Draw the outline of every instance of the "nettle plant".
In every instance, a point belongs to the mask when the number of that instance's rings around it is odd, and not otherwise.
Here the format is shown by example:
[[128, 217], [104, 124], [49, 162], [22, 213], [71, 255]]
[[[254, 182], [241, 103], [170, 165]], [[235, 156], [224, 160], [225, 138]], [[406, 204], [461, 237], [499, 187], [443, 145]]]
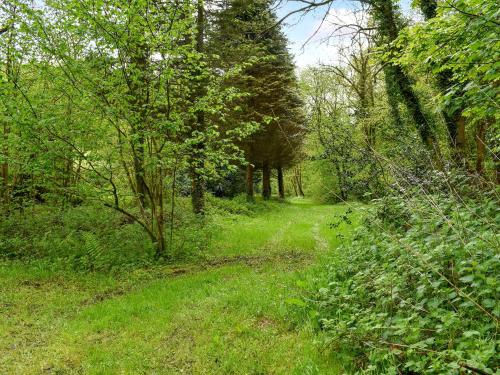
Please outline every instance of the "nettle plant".
[[316, 292], [315, 302], [309, 304], [315, 323], [325, 334], [325, 343], [333, 351], [353, 355], [356, 369], [361, 373], [407, 373], [448, 374], [465, 373], [494, 374], [498, 365], [498, 321], [500, 314], [498, 274], [500, 270], [499, 243], [496, 230], [500, 220], [497, 202], [492, 197], [479, 200], [433, 195], [422, 195], [414, 199], [400, 197], [383, 199], [376, 202], [364, 225], [358, 231], [353, 241], [336, 251], [328, 268], [328, 282]]

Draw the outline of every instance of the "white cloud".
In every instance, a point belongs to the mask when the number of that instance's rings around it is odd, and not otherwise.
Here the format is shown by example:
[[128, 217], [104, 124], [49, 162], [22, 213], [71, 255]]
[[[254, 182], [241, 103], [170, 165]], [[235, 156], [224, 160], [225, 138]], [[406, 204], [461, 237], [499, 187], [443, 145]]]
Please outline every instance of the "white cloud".
[[332, 8], [326, 16], [319, 14], [315, 15], [315, 20], [311, 24], [310, 30], [307, 30], [307, 35], [303, 35], [300, 40], [294, 39], [292, 51], [295, 55], [296, 64], [300, 70], [309, 65], [316, 65], [320, 63], [330, 63], [340, 60], [340, 50], [351, 45], [354, 36], [360, 31], [358, 26], [366, 26], [368, 17], [366, 10], [343, 8]]

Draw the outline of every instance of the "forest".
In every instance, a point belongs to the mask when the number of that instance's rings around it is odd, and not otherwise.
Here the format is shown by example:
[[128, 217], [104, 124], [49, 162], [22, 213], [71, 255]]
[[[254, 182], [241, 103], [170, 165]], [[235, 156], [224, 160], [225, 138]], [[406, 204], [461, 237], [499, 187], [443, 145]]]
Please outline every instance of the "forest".
[[0, 374], [499, 374], [500, 263], [500, 6], [492, 0], [125, 0], [0, 0]]

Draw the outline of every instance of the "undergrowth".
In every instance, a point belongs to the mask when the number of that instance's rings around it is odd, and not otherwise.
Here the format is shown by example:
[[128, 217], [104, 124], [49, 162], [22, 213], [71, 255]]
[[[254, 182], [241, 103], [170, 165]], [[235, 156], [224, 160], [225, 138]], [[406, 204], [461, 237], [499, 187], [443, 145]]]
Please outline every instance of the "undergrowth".
[[352, 372], [374, 374], [450, 374], [467, 373], [494, 374], [498, 369], [498, 326], [500, 314], [498, 275], [500, 271], [498, 228], [500, 221], [499, 207], [494, 195], [468, 198], [435, 194], [409, 197], [390, 197], [375, 201], [353, 240], [336, 250], [330, 260], [326, 275], [312, 296], [307, 297], [301, 309], [317, 328], [324, 346], [337, 356], [350, 359]]
[[[126, 269], [152, 266], [154, 262], [154, 247], [142, 228], [119, 213], [99, 205], [84, 205], [62, 209], [47, 205], [34, 205], [21, 211], [13, 211], [2, 216], [0, 222], [0, 260], [14, 262], [19, 261], [32, 264], [42, 268], [86, 272], [120, 272]], [[165, 223], [169, 257], [167, 261], [176, 262], [196, 259], [202, 256], [210, 244], [213, 235], [218, 229], [216, 217], [224, 217], [232, 215], [242, 215], [251, 216], [273, 209], [280, 202], [262, 202], [248, 203], [245, 196], [241, 196], [231, 200], [207, 196], [208, 212], [204, 219], [200, 219], [191, 213], [189, 198], [177, 198], [173, 222], [168, 215]]]

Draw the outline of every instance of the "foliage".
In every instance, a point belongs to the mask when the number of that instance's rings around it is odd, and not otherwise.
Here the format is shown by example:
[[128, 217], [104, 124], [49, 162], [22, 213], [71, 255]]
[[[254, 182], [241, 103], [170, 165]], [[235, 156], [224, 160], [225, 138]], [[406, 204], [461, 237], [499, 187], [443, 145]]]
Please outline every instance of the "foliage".
[[[332, 69], [341, 69], [334, 66], [332, 67], [308, 68], [301, 73], [301, 88], [308, 115], [307, 124], [309, 132], [305, 149], [306, 154], [310, 161], [307, 168], [312, 168], [311, 172], [306, 174], [316, 174], [316, 191], [312, 192], [318, 199], [336, 202], [352, 199], [365, 199], [365, 194], [376, 196], [384, 194], [383, 177], [383, 168], [387, 168], [386, 150], [390, 151], [389, 157], [393, 158], [396, 151], [408, 156], [407, 145], [408, 139], [413, 133], [406, 134], [406, 137], [386, 137], [387, 133], [395, 131], [386, 119], [387, 113], [380, 113], [376, 106], [383, 106], [386, 99], [379, 91], [381, 87], [373, 87], [367, 83], [371, 88], [361, 95], [372, 97], [373, 102], [369, 105], [360, 102], [359, 95], [355, 93], [358, 89], [346, 84], [344, 79], [332, 73]], [[357, 71], [350, 72], [346, 67], [342, 74], [357, 76]], [[376, 92], [378, 100], [373, 99]]]
[[405, 373], [452, 374], [470, 369], [494, 374], [498, 356], [498, 343], [497, 332], [500, 313], [498, 275], [500, 271], [499, 246], [497, 232], [500, 216], [494, 195], [482, 199], [454, 197], [442, 194], [414, 196], [388, 197], [375, 202], [366, 217], [365, 223], [357, 232], [352, 242], [336, 250], [328, 268], [328, 275], [309, 305], [313, 317], [324, 334], [324, 343], [333, 351], [347, 352], [353, 356], [355, 368], [361, 373], [388, 374]]
[[304, 192], [307, 197], [319, 203], [334, 203], [339, 201], [339, 192], [337, 180], [334, 167], [328, 160], [311, 160], [302, 163], [304, 167]]
[[[32, 205], [20, 211], [16, 211], [2, 217], [0, 224], [0, 259], [34, 264], [43, 269], [89, 272], [118, 273], [130, 269], [136, 269], [151, 266], [154, 253], [154, 248], [139, 225], [111, 209], [103, 210], [99, 205], [84, 205], [73, 207], [60, 208], [47, 205]], [[196, 261], [204, 257], [206, 252], [212, 245], [213, 236], [220, 228], [219, 217], [248, 218], [282, 209], [284, 203], [279, 201], [267, 201], [258, 200], [252, 203], [248, 202], [245, 195], [240, 195], [232, 199], [224, 199], [207, 196], [208, 209], [207, 216], [202, 220], [191, 212], [189, 198], [177, 198], [172, 225], [170, 216], [167, 225], [166, 236], [171, 252], [168, 262]]]
[[253, 121], [261, 124], [260, 129], [242, 142], [241, 146], [245, 151], [246, 161], [255, 165], [258, 170], [264, 162], [274, 167], [292, 165], [300, 156], [300, 147], [304, 132], [302, 107], [292, 57], [287, 48], [287, 40], [282, 31], [275, 27], [277, 20], [273, 10], [273, 2], [269, 0], [244, 1], [240, 0], [224, 1], [224, 5], [217, 15], [212, 39], [209, 43], [209, 48], [216, 50], [219, 58], [214, 64], [224, 71], [235, 64], [247, 64], [233, 83], [245, 94], [238, 102], [238, 109], [233, 114], [235, 121]]
[[56, 208], [42, 207], [29, 208], [23, 213], [15, 213], [3, 218], [0, 227], [1, 236], [0, 256], [5, 259], [40, 262], [50, 268], [55, 267], [89, 271], [102, 271], [149, 264], [148, 257], [151, 257], [152, 248], [138, 226], [129, 224], [113, 212], [108, 210], [103, 212], [95, 207], [78, 207], [62, 211]]
[[[14, 0], [0, 9], [1, 23], [8, 21], [11, 26], [0, 39], [1, 104], [0, 108], [3, 136], [0, 140], [0, 162], [2, 166], [1, 204], [7, 213], [17, 203], [22, 205], [43, 190], [51, 203], [98, 200], [105, 206], [113, 208], [141, 226], [157, 249], [156, 258], [173, 256], [174, 249], [167, 249], [165, 219], [168, 215], [166, 189], [172, 189], [171, 202], [177, 195], [177, 181], [183, 174], [201, 181], [196, 187], [237, 169], [236, 165], [243, 162], [242, 150], [235, 144], [256, 130], [257, 123], [247, 121], [227, 121], [236, 100], [243, 94], [229, 83], [249, 61], [233, 65], [223, 71], [208, 63], [210, 51], [201, 50], [196, 37], [209, 26], [203, 20], [204, 2], [152, 2], [54, 0], [44, 3], [42, 8], [23, 0]], [[197, 11], [202, 13], [201, 17], [194, 17]]]
[[208, 201], [212, 213], [218, 215], [246, 215], [250, 216], [256, 210], [261, 209], [267, 205], [266, 203], [261, 201], [257, 204], [254, 202], [248, 202], [246, 195], [241, 194], [231, 199], [221, 199], [209, 197]]
[[[276, 16], [273, 0], [0, 0], [0, 313], [0, 332], [0, 371], [89, 372], [331, 373], [341, 360], [349, 364], [343, 369], [361, 373], [419, 374], [498, 373], [499, 261], [498, 227], [500, 222], [496, 184], [500, 183], [498, 86], [499, 76], [499, 6], [492, 0], [414, 0], [425, 16], [422, 22], [407, 21], [395, 0], [351, 0], [362, 5], [352, 25], [334, 25], [335, 30], [354, 30], [350, 45], [339, 49], [337, 63], [304, 69], [298, 82], [285, 35]], [[297, 0], [301, 7], [291, 15], [331, 7], [335, 0]], [[351, 239], [350, 230], [365, 209], [349, 200], [372, 201], [364, 223]], [[313, 351], [312, 328], [335, 359]], [[276, 172], [280, 200], [270, 200], [272, 169]], [[285, 176], [299, 199], [284, 201]], [[346, 202], [335, 207], [313, 205], [304, 195], [321, 202]], [[261, 180], [264, 201], [254, 198], [254, 185]], [[307, 318], [307, 326], [290, 327], [297, 317]], [[305, 280], [296, 280], [298, 270], [307, 270]], [[342, 243], [329, 259], [326, 254]]]
[[[98, 206], [86, 205], [64, 209], [47, 206], [35, 206], [27, 208], [22, 212], [16, 212], [2, 218], [0, 225], [0, 259], [36, 264], [40, 268], [61, 270], [62, 269], [86, 272], [123, 272], [128, 269], [150, 266], [154, 255], [154, 249], [141, 227], [119, 214], [109, 209], [105, 210]], [[167, 237], [172, 249], [170, 260], [178, 261], [188, 258], [197, 258], [209, 245], [213, 227], [208, 219], [204, 224], [192, 214], [187, 199], [179, 199], [178, 208], [175, 212], [172, 238]]]
[[483, 120], [494, 118], [497, 122], [499, 118], [498, 105], [498, 88], [495, 83], [500, 73], [500, 65], [498, 61], [500, 56], [500, 43], [498, 39], [498, 33], [500, 26], [498, 21], [500, 13], [497, 2], [492, 0], [454, 0], [447, 6], [438, 6], [438, 16], [426, 22], [407, 29], [400, 37], [397, 43], [405, 47], [400, 62], [406, 65], [413, 64], [418, 60], [420, 66], [429, 70], [436, 75], [443, 72], [451, 72], [453, 85], [441, 97], [443, 105], [452, 112], [461, 107], [465, 108], [464, 115], [470, 118], [473, 123]]

